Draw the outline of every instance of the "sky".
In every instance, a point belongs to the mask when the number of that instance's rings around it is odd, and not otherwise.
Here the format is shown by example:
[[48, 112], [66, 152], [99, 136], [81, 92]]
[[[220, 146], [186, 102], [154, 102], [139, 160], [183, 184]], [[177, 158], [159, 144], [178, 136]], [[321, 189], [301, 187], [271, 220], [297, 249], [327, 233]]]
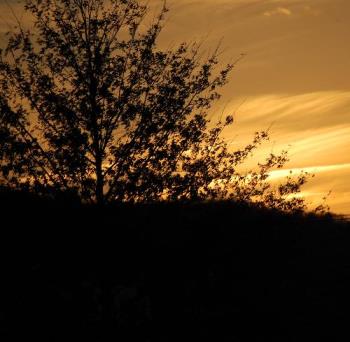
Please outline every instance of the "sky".
[[[235, 123], [225, 134], [225, 138], [230, 140], [233, 148], [249, 142], [255, 131], [270, 128], [271, 140], [260, 149], [254, 158], [261, 161], [267, 153], [288, 149], [290, 158], [284, 172], [278, 171], [271, 174], [274, 179], [284, 177], [290, 168], [296, 172], [302, 169], [314, 173], [315, 177], [303, 188], [308, 203], [314, 207], [331, 191], [327, 201], [333, 212], [350, 214], [350, 126], [350, 0], [167, 0], [170, 11], [158, 44], [165, 47], [185, 41], [204, 41], [203, 49], [207, 51], [216, 47], [221, 41], [221, 65], [244, 54], [244, 58], [236, 65], [229, 82], [222, 92], [222, 99], [213, 109], [219, 116], [222, 112], [235, 115]], [[11, 22], [11, 16], [4, 0], [0, 0], [0, 43]], [[14, 5], [17, 15], [25, 20], [19, 5]], [[159, 0], [149, 0], [150, 5], [159, 6]]]
[[316, 205], [331, 191], [326, 202], [334, 212], [350, 214], [350, 14], [350, 0], [174, 0], [169, 2], [170, 12], [162, 37], [164, 43], [194, 40], [204, 40], [207, 48], [213, 48], [221, 41], [223, 63], [227, 60], [246, 54], [233, 71], [229, 84], [225, 87], [221, 102], [222, 110], [235, 116], [235, 123], [225, 135], [229, 139], [233, 139], [233, 145], [248, 142], [255, 131], [270, 128], [271, 138], [270, 142], [263, 146], [256, 155], [256, 160], [262, 160], [267, 153], [280, 151], [285, 148], [289, 151], [290, 161], [285, 168], [285, 172], [276, 171], [271, 175], [274, 179], [285, 176], [291, 168], [295, 172], [303, 169], [316, 175], [304, 188], [304, 194], [311, 207]]

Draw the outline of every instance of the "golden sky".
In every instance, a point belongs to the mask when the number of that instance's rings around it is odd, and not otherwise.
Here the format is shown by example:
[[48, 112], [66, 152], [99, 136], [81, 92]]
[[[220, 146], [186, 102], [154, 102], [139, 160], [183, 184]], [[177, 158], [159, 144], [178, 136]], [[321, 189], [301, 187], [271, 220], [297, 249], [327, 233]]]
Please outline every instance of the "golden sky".
[[[317, 204], [319, 199], [331, 191], [328, 202], [333, 212], [350, 214], [350, 23], [350, 0], [168, 0], [170, 10], [165, 28], [161, 36], [160, 45], [167, 46], [183, 41], [205, 40], [204, 48], [215, 47], [220, 39], [223, 52], [222, 58], [223, 62], [239, 56], [242, 52], [246, 55], [233, 71], [230, 82], [223, 91], [223, 98], [216, 108], [219, 114], [225, 106], [225, 113], [235, 113], [235, 125], [224, 135], [231, 140], [233, 146], [247, 142], [255, 131], [271, 127], [271, 141], [260, 150], [259, 155], [273, 151], [277, 152], [284, 148], [289, 149], [291, 160], [285, 168], [297, 169], [305, 169], [317, 175], [304, 188], [308, 201]], [[0, 34], [8, 29], [5, 22], [11, 22], [4, 0], [0, 0]], [[274, 178], [285, 176], [283, 172], [273, 173]], [[150, 5], [159, 4], [159, 0], [150, 0]], [[16, 13], [21, 17], [21, 9]]]
[[[317, 175], [303, 188], [309, 202], [315, 204], [331, 190], [328, 202], [334, 212], [350, 214], [350, 24], [350, 0], [173, 0], [168, 3], [171, 9], [168, 22], [162, 36], [164, 42], [205, 39], [208, 47], [214, 47], [218, 41], [222, 40], [223, 58], [237, 57], [242, 53], [247, 54], [233, 72], [230, 83], [226, 86], [221, 103], [227, 113], [235, 113], [236, 124], [225, 135], [233, 140], [233, 144], [248, 141], [254, 131], [271, 127], [271, 142], [262, 147], [260, 155], [285, 148], [289, 150], [291, 160], [286, 167], [297, 170], [302, 168]], [[273, 178], [285, 176], [284, 172], [275, 172]]]

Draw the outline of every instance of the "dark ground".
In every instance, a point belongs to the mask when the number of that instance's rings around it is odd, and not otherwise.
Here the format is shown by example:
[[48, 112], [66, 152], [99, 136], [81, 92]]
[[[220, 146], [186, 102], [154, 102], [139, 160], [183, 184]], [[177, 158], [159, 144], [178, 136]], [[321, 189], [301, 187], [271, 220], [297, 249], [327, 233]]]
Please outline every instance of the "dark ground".
[[1, 193], [0, 197], [1, 229], [0, 235], [1, 251], [0, 325], [1, 341], [137, 341], [259, 341], [318, 341], [322, 338], [331, 341], [347, 341], [350, 337], [350, 225], [337, 223], [329, 217], [321, 218], [284, 215], [275, 212], [259, 210], [231, 203], [183, 204], [164, 204], [139, 206], [123, 205], [101, 209], [82, 207], [65, 199], [55, 202], [39, 200], [28, 195]]

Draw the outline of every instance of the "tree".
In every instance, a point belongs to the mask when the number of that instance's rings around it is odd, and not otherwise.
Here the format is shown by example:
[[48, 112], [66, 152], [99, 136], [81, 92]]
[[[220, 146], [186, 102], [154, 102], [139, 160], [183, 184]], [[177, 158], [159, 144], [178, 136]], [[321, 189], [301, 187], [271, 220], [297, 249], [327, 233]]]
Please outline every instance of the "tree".
[[56, 0], [26, 0], [25, 8], [34, 18], [34, 31], [24, 30], [19, 23], [17, 32], [11, 33], [7, 46], [0, 54], [0, 176], [4, 185], [16, 188], [26, 188], [41, 193], [47, 191], [75, 191], [83, 201], [102, 203], [114, 200], [123, 201], [185, 200], [228, 198], [242, 200], [254, 200], [283, 208], [302, 208], [304, 204], [301, 199], [287, 197], [291, 193], [298, 192], [306, 178], [289, 179], [283, 188], [272, 189], [267, 181], [269, 169], [283, 166], [287, 159], [286, 155], [271, 155], [258, 171], [242, 175], [236, 169], [268, 136], [267, 132], [256, 133], [253, 142], [241, 150], [231, 152], [221, 136], [222, 130], [234, 121], [230, 115], [213, 126], [209, 121], [208, 113], [214, 101], [220, 98], [218, 91], [225, 84], [235, 62], [216, 72], [219, 52], [217, 48], [206, 60], [201, 59], [199, 44], [182, 44], [175, 49], [163, 51], [157, 48], [156, 42], [162, 28], [167, 10], [165, 4], [156, 18], [146, 27], [148, 8], [136, 0]]

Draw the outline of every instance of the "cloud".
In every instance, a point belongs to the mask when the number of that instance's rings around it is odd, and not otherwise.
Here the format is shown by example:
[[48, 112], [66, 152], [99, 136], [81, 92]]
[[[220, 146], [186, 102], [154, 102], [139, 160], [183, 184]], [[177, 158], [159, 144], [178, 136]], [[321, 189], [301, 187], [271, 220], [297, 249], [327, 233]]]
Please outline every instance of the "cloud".
[[310, 208], [314, 208], [320, 204], [326, 204], [330, 206], [331, 211], [341, 214], [350, 215], [350, 185], [343, 181], [350, 176], [350, 163], [343, 164], [339, 164], [300, 168], [295, 168], [271, 171], [270, 178], [273, 184], [279, 184], [287, 176], [289, 176], [291, 171], [294, 176], [299, 175], [301, 171], [305, 171], [315, 175], [317, 177], [309, 179], [309, 181], [303, 187], [301, 192], [297, 197], [303, 197]]
[[350, 170], [350, 163], [346, 163], [342, 164], [326, 165], [301, 168], [295, 168], [276, 170], [271, 171], [269, 175], [271, 180], [273, 179], [277, 179], [284, 178], [288, 176], [292, 173], [293, 175], [297, 175], [301, 173], [302, 171], [313, 174], [316, 174], [324, 172], [330, 172], [345, 169]]
[[[302, 94], [270, 94], [253, 96], [237, 99], [237, 103], [241, 103], [245, 100], [243, 104], [239, 109], [236, 115], [236, 120], [242, 128], [262, 127], [266, 127], [274, 122], [273, 130], [280, 131], [284, 134], [302, 132], [313, 130], [339, 128], [343, 125], [350, 125], [349, 121], [350, 105], [350, 91], [319, 91], [315, 92]], [[233, 105], [231, 109], [234, 113], [237, 106]]]
[[265, 16], [270, 17], [274, 15], [283, 15], [288, 16], [292, 15], [292, 11], [290, 9], [283, 7], [279, 7], [275, 9], [270, 11], [266, 11], [262, 14]]
[[263, 161], [271, 152], [277, 154], [284, 149], [288, 149], [290, 158], [284, 169], [273, 171], [270, 176], [272, 181], [279, 182], [292, 171], [296, 174], [303, 170], [316, 175], [303, 189], [302, 195], [307, 197], [308, 201], [313, 202], [312, 206], [319, 204], [323, 197], [332, 189], [332, 193], [327, 202], [335, 212], [350, 214], [350, 184], [348, 180], [350, 176], [350, 125], [349, 121], [350, 105], [350, 91], [323, 91], [304, 94], [268, 94], [248, 97], [242, 105], [242, 97], [229, 108], [228, 112], [234, 113], [236, 110], [236, 125], [226, 132], [225, 138], [230, 139], [235, 138], [230, 145], [233, 150], [245, 145], [251, 141], [253, 132], [268, 128], [273, 123], [271, 130], [271, 141], [261, 146], [250, 160], [244, 166], [248, 169], [254, 167], [258, 161]]

